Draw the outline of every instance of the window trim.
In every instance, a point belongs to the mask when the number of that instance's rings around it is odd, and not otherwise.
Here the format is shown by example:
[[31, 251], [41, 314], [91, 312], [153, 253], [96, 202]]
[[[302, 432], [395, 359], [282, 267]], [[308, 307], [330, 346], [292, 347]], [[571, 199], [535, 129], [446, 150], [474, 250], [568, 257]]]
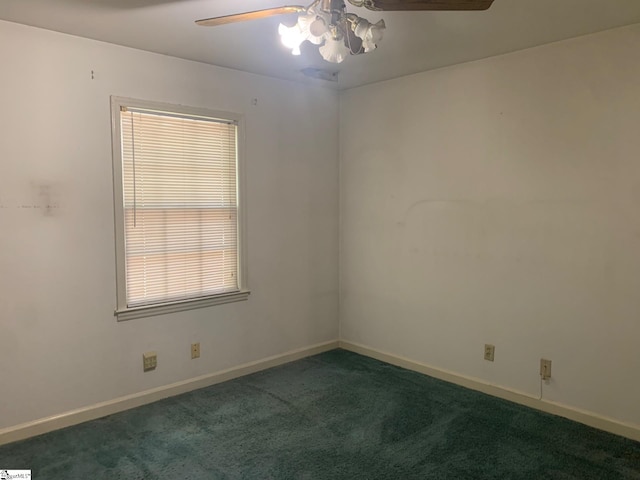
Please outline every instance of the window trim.
[[[116, 267], [116, 308], [114, 313], [118, 321], [154, 316], [246, 300], [250, 293], [247, 283], [248, 278], [246, 241], [247, 237], [246, 218], [244, 151], [244, 120], [241, 114], [180, 105], [134, 99], [125, 97], [111, 96], [112, 167], [114, 194], [114, 224]], [[122, 152], [122, 137], [120, 117], [121, 107], [136, 108], [172, 113], [220, 119], [234, 122], [237, 126], [237, 205], [238, 225], [238, 291], [163, 303], [133, 307], [127, 307], [126, 291], [125, 236]]]

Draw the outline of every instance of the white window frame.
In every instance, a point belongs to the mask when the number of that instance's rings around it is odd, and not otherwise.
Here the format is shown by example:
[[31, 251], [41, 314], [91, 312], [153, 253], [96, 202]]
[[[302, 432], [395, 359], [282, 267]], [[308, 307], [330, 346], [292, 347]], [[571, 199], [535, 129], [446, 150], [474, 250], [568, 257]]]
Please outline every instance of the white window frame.
[[[246, 258], [246, 230], [244, 164], [244, 121], [242, 115], [235, 113], [216, 111], [201, 108], [147, 101], [123, 97], [111, 96], [113, 178], [114, 192], [115, 241], [116, 253], [116, 300], [117, 306], [114, 313], [118, 321], [159, 315], [222, 304], [246, 300], [250, 293], [247, 284], [248, 273]], [[132, 307], [127, 307], [126, 286], [125, 222], [123, 181], [122, 138], [120, 112], [123, 107], [136, 108], [181, 115], [197, 116], [228, 120], [237, 124], [237, 205], [238, 221], [238, 291], [165, 303]]]

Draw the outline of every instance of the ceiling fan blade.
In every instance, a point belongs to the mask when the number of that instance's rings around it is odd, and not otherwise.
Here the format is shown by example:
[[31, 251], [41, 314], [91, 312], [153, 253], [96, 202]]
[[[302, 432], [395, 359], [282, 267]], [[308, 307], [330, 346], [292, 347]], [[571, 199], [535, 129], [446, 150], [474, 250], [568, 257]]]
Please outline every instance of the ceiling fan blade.
[[306, 11], [306, 8], [302, 6], [284, 6], [280, 7], [241, 13], [198, 20], [194, 23], [201, 26], [216, 26], [226, 24], [246, 21], [260, 19], [273, 16], [292, 13], [297, 13]]
[[364, 3], [364, 6], [372, 10], [395, 11], [419, 11], [456, 10], [460, 11], [485, 10], [491, 6], [494, 0], [371, 0]]

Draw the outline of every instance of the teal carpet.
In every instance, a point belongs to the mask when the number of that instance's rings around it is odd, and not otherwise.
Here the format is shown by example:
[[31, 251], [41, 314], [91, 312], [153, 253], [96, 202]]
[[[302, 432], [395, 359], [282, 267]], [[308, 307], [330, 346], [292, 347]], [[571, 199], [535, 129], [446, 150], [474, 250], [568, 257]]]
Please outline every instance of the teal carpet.
[[31, 469], [34, 480], [161, 479], [261, 479], [395, 479], [472, 480], [487, 479], [640, 479], [640, 444], [568, 421], [341, 350], [334, 351], [46, 435], [0, 447], [0, 469]]

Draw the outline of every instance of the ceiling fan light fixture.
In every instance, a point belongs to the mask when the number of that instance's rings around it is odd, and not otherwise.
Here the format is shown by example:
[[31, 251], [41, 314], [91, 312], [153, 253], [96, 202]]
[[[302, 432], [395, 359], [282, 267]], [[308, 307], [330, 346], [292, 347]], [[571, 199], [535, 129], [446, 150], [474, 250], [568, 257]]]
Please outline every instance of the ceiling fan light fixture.
[[342, 0], [330, 0], [330, 5], [326, 4], [328, 0], [318, 8], [318, 0], [299, 15], [296, 23], [292, 28], [280, 23], [279, 32], [283, 45], [290, 49], [293, 55], [301, 55], [300, 47], [303, 42], [308, 41], [313, 44], [320, 46], [319, 50], [323, 59], [332, 63], [342, 63], [348, 55], [370, 52], [375, 49], [382, 38], [385, 25], [383, 19], [374, 24], [352, 13], [347, 13], [346, 8]]
[[[297, 24], [292, 27], [280, 24], [279, 29], [282, 43], [295, 55], [300, 55], [300, 46], [305, 41], [321, 46], [319, 50], [324, 59], [333, 63], [341, 63], [348, 54], [357, 55], [375, 50], [382, 39], [386, 27], [383, 19], [374, 24], [346, 10], [345, 0], [314, 0], [309, 6], [294, 5], [275, 7], [197, 20], [196, 24], [203, 26], [215, 26], [288, 14], [298, 14]], [[351, 5], [375, 11], [410, 11], [455, 10], [466, 11], [487, 10], [495, 0], [347, 0]]]

